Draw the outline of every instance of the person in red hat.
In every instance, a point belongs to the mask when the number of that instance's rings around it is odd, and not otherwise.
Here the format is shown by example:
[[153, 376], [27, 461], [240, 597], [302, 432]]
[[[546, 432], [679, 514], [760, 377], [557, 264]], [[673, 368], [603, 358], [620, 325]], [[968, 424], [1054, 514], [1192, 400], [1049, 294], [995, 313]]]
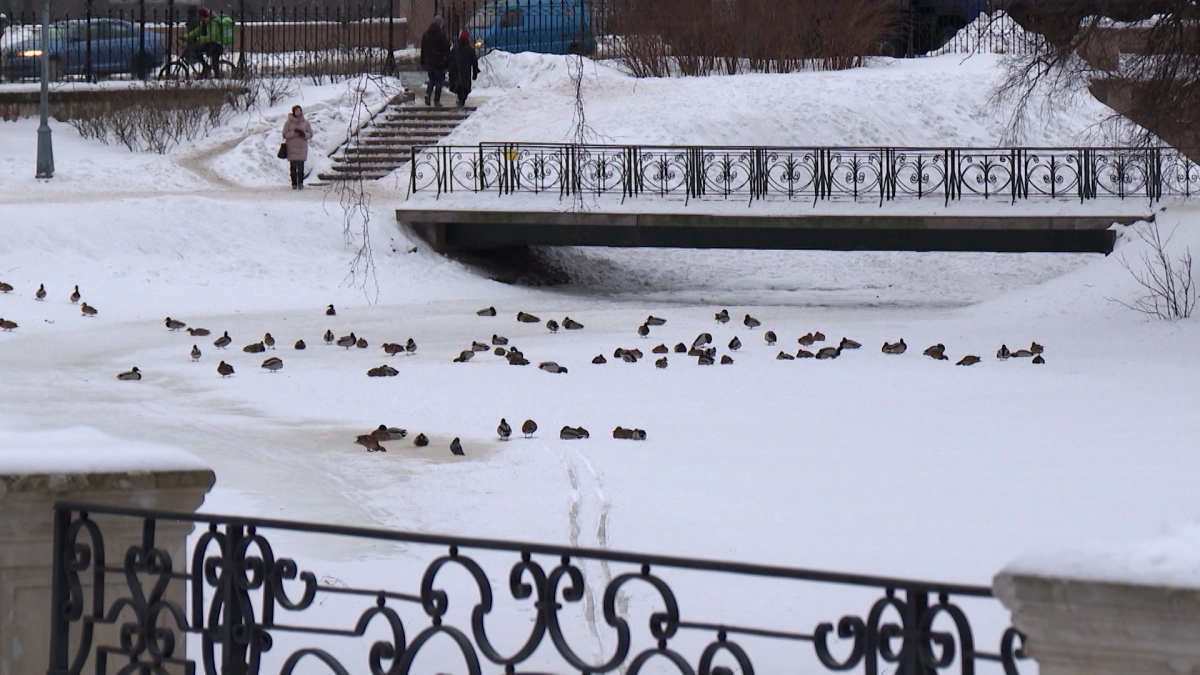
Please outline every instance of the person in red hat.
[[467, 30], [462, 29], [450, 58], [450, 90], [456, 94], [458, 107], [464, 107], [467, 99], [472, 89], [472, 83], [479, 75], [478, 57], [471, 42], [470, 36]]
[[[189, 58], [198, 58], [203, 66], [201, 77], [206, 78], [212, 74], [213, 70], [224, 50], [221, 40], [220, 25], [212, 19], [216, 18], [213, 12], [206, 8], [202, 7], [197, 11], [200, 22], [199, 26], [181, 36], [181, 40], [187, 42], [194, 41], [197, 51], [193, 54], [189, 54]], [[215, 75], [220, 76], [219, 71]]]

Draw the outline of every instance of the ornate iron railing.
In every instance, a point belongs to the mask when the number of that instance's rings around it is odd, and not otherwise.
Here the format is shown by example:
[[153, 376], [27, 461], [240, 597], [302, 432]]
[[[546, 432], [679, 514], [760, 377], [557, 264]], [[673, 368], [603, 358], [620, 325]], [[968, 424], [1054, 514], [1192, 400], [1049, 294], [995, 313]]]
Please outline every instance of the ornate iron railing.
[[[55, 506], [50, 675], [88, 671], [130, 673], [291, 673], [303, 663], [308, 672], [393, 674], [431, 671], [432, 656], [451, 656], [473, 675], [494, 667], [509, 672], [639, 673], [649, 661], [669, 663], [671, 672], [709, 674], [755, 673], [754, 647], [781, 646], [791, 650], [785, 658], [758, 662], [762, 672], [805, 672], [816, 662], [828, 670], [925, 675], [948, 670], [971, 674], [981, 665], [1012, 675], [1023, 658], [1023, 637], [1001, 615], [996, 652], [981, 651], [963, 604], [992, 601], [990, 588], [558, 546], [246, 518], [62, 503]], [[411, 585], [400, 589], [354, 586], [322, 578], [274, 550], [267, 532], [337, 537], [342, 542], [404, 545], [403, 558], [413, 561]], [[864, 612], [783, 628], [744, 625], [731, 617], [752, 604], [746, 587], [766, 582], [772, 620], [806, 604], [792, 582], [807, 582], [811, 592], [819, 586], [839, 604], [856, 595], [864, 600]], [[577, 638], [582, 612], [608, 639], [588, 654]], [[117, 529], [141, 533], [140, 541], [115, 552], [106, 548], [104, 528]], [[668, 582], [706, 598], [691, 606], [726, 600], [722, 610], [691, 611]], [[399, 581], [400, 560], [372, 566], [371, 580]], [[182, 546], [179, 533], [197, 524], [181, 561], [171, 555]], [[350, 603], [348, 611], [336, 612], [326, 603], [330, 598]], [[503, 571], [492, 577], [483, 566], [495, 560]], [[175, 541], [163, 541], [158, 531], [176, 528]], [[456, 625], [452, 607], [462, 614], [473, 603], [469, 616]], [[492, 614], [496, 604], [516, 609]]]
[[879, 202], [909, 199], [936, 199], [947, 203], [974, 198], [1019, 201], [1042, 199], [1146, 199], [1152, 202], [1171, 197], [1187, 198], [1200, 191], [1200, 168], [1179, 152], [1163, 148], [939, 148], [833, 148], [629, 146], [484, 143], [474, 146], [437, 146], [413, 151], [410, 167], [410, 191], [460, 192], [493, 192], [501, 195], [547, 193], [565, 197], [581, 195], [619, 195], [622, 199], [652, 196], [700, 199], [789, 200]]

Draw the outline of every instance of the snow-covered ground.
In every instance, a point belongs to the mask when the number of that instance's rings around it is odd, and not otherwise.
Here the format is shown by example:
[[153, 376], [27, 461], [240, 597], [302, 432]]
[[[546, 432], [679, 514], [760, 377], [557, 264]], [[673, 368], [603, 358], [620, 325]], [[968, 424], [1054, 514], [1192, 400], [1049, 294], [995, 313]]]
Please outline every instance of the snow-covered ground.
[[[68, 125], [53, 124], [57, 175], [47, 183], [33, 180], [36, 120], [0, 125], [0, 279], [16, 288], [0, 298], [0, 315], [21, 325], [0, 337], [2, 459], [47, 446], [43, 431], [86, 427], [63, 438], [106, 438], [184, 448], [213, 466], [218, 480], [203, 509], [291, 519], [605, 547], [982, 584], [1020, 553], [1150, 538], [1197, 522], [1196, 455], [1197, 323], [1149, 322], [1109, 299], [1133, 299], [1136, 290], [1120, 258], [1135, 260], [1146, 247], [1125, 228], [1114, 256], [567, 249], [542, 253], [550, 263], [571, 271], [571, 284], [548, 288], [508, 287], [430, 251], [391, 219], [406, 187], [399, 178], [372, 185], [372, 230], [377, 276], [365, 290], [346, 274], [357, 244], [346, 242], [337, 195], [318, 187], [293, 193], [273, 152], [287, 107], [303, 103], [317, 132], [317, 159], [341, 142], [348, 122], [345, 85], [303, 89], [299, 99], [241, 116], [213, 135], [161, 157], [81, 140]], [[984, 57], [945, 57], [839, 73], [638, 81], [590, 64], [588, 121], [602, 138], [623, 142], [990, 145], [1000, 137], [1003, 116], [983, 109], [996, 64]], [[493, 54], [481, 78], [480, 109], [450, 140], [563, 140], [570, 128], [571, 97], [560, 60]], [[412, 591], [425, 553], [383, 545], [282, 536], [275, 546], [321, 576]], [[751, 623], [808, 630], [814, 621], [867, 610], [835, 594], [771, 600], [778, 587], [735, 607], [757, 612]], [[667, 370], [612, 359], [613, 349], [687, 343], [706, 330], [722, 352], [735, 335], [745, 344], [731, 366], [703, 367], [671, 353]], [[486, 352], [461, 365], [451, 358], [494, 334], [506, 336], [534, 362], [553, 359], [571, 370], [565, 376], [512, 366]], [[864, 344], [833, 362], [775, 360], [813, 329]], [[1106, 112], [1097, 104], [1080, 104], [1073, 116], [1048, 122], [1030, 144], [1079, 143]], [[393, 442], [387, 454], [365, 453], [352, 439], [383, 422], [430, 436], [429, 448]], [[1173, 246], [1200, 248], [1200, 206], [1171, 204], [1156, 215], [1165, 228], [1179, 226]], [[583, 322], [585, 330], [551, 334], [541, 325], [515, 322], [516, 311]], [[493, 431], [502, 416], [515, 425], [532, 417], [542, 430], [533, 438], [499, 442]], [[992, 357], [1002, 343], [1014, 348], [1046, 344], [1046, 365]], [[366, 337], [370, 348], [345, 350], [322, 342], [324, 331]], [[215, 331], [203, 340], [164, 328], [167, 315]], [[415, 357], [386, 357], [378, 345], [412, 338], [420, 345]], [[84, 319], [67, 298], [75, 284], [100, 315]], [[270, 355], [241, 352], [267, 331], [280, 345]], [[616, 425], [648, 430], [644, 444], [611, 439]], [[557, 438], [562, 425], [587, 427], [593, 438], [568, 443]], [[643, 340], [634, 331], [649, 313], [669, 320]], [[911, 349], [903, 356], [883, 355], [878, 345], [903, 337]], [[401, 370], [396, 378], [367, 378], [364, 371], [387, 362]], [[920, 351], [940, 341], [953, 360], [935, 363]], [[284, 369], [272, 375], [258, 366], [269, 355], [282, 357]], [[140, 382], [117, 381], [115, 375], [135, 365], [145, 374]], [[696, 603], [722, 608], [722, 595], [709, 588]], [[210, 344], [224, 330], [234, 339], [226, 352]], [[952, 365], [966, 353], [984, 357], [971, 368]], [[217, 376], [221, 358], [238, 369], [231, 379]], [[736, 318], [722, 327], [711, 317], [723, 307]], [[464, 459], [448, 453], [452, 437], [462, 438]], [[740, 325], [747, 312], [764, 322], [756, 331]], [[512, 559], [489, 570], [502, 582]], [[765, 345], [764, 330], [779, 334], [781, 346]], [[494, 319], [474, 314], [487, 305], [498, 308]], [[39, 283], [50, 293], [43, 303], [32, 296]], [[204, 352], [196, 364], [187, 355], [194, 343]]]

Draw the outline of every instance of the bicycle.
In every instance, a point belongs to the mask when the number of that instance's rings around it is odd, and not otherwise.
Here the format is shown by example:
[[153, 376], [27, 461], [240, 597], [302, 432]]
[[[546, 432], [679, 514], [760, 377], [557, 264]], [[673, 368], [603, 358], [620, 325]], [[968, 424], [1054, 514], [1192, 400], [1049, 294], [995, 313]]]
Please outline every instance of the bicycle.
[[[171, 55], [158, 73], [158, 80], [180, 80], [205, 79], [205, 60], [194, 52], [190, 52], [185, 49], [180, 49], [178, 54]], [[235, 77], [239, 70], [238, 66], [223, 56], [216, 61], [215, 75], [210, 71], [209, 78]]]

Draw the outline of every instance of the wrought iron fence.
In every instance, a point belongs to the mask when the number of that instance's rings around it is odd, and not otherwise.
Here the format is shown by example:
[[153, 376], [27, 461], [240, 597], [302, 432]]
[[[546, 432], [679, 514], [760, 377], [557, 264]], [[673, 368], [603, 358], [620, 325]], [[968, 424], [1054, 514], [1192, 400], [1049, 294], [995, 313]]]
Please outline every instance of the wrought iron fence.
[[[227, 13], [234, 21], [232, 41], [223, 47], [223, 58], [235, 66], [230, 76], [272, 75], [323, 77], [364, 73], [393, 73], [397, 68], [395, 52], [407, 48], [407, 19], [395, 15], [391, 3], [314, 7], [269, 7], [256, 11], [235, 8]], [[178, 7], [136, 5], [100, 12], [67, 13], [57, 12], [51, 14], [52, 69], [58, 76], [82, 78], [91, 81], [104, 77], [132, 76], [141, 79], [174, 76], [162, 67], [188, 54], [182, 37], [200, 24], [196, 6]], [[40, 49], [41, 16], [32, 12], [8, 17], [12, 23], [0, 35], [0, 76], [8, 80], [40, 77], [40, 66], [23, 55]]]
[[686, 199], [716, 199], [884, 202], [911, 199], [938, 199], [946, 203], [969, 199], [1001, 199], [1013, 202], [1042, 199], [1146, 199], [1152, 202], [1169, 197], [1186, 198], [1200, 190], [1200, 169], [1183, 154], [1168, 148], [1017, 148], [983, 149], [959, 148], [827, 148], [620, 146], [486, 143], [475, 146], [438, 146], [413, 150], [410, 165], [410, 191], [434, 191], [438, 194], [466, 191], [503, 194], [614, 195], [624, 198], [671, 197]]
[[[1023, 637], [1003, 619], [996, 625], [996, 651], [984, 651], [963, 606], [981, 603], [998, 615], [1002, 610], [984, 587], [525, 543], [60, 502], [55, 508], [50, 673], [115, 672], [291, 673], [301, 665], [319, 662], [321, 671], [389, 673], [435, 672], [429, 661], [450, 658], [475, 675], [494, 665], [510, 673], [528, 668], [589, 673], [640, 672], [649, 661], [668, 663], [673, 672], [711, 674], [754, 673], [758, 646], [783, 646], [789, 654], [781, 663], [756, 661], [763, 672], [804, 670], [806, 662], [831, 670], [926, 675], [945, 670], [970, 673], [983, 666], [1014, 675], [1023, 659]], [[380, 563], [368, 587], [324, 580], [275, 549], [267, 536], [285, 532], [399, 544], [416, 563], [411, 580], [402, 578], [395, 562]], [[745, 584], [767, 584], [772, 612], [751, 612], [766, 622], [805, 604], [817, 590], [833, 591], [832, 599], [864, 598], [861, 610], [804, 624], [773, 627], [729, 621], [734, 609], [746, 609]], [[588, 650], [573, 637], [589, 602], [593, 619], [611, 636], [602, 650]], [[171, 554], [178, 543], [162, 542], [159, 531], [198, 526], [181, 560]], [[105, 530], [141, 532], [140, 540], [118, 551], [106, 545]], [[327, 600], [347, 601], [352, 611], [333, 611]]]

